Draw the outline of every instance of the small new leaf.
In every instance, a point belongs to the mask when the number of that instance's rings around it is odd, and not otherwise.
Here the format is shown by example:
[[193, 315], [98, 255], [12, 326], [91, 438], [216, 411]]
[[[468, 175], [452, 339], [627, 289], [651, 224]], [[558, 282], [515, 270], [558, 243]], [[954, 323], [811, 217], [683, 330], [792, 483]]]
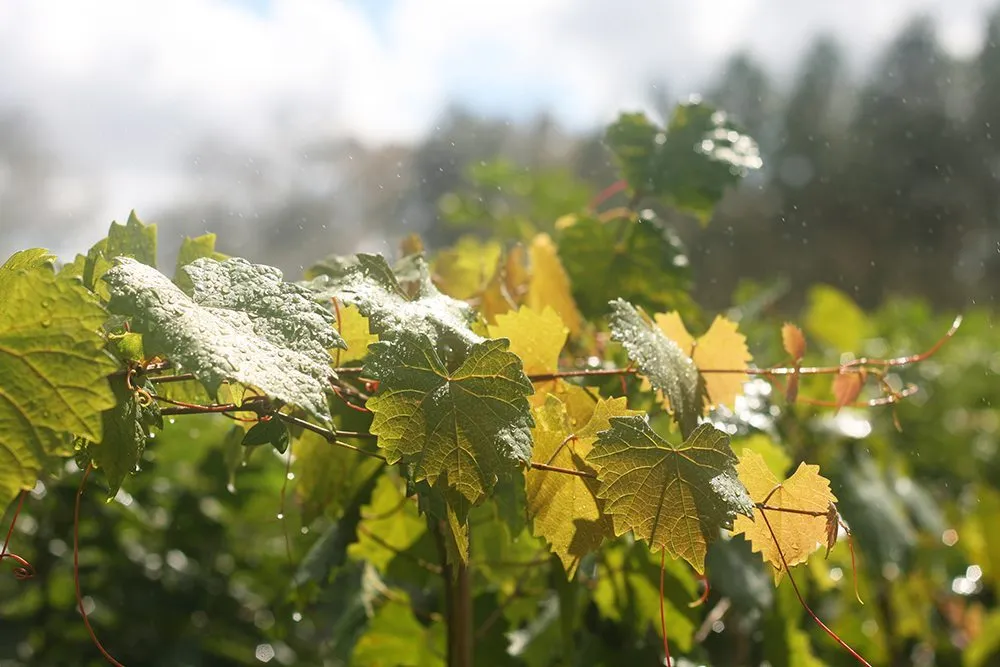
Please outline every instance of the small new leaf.
[[806, 348], [806, 341], [802, 330], [797, 326], [791, 323], [786, 322], [782, 327], [781, 332], [783, 347], [787, 354], [796, 362], [800, 361], [805, 356]]
[[[805, 562], [814, 551], [828, 542], [828, 517], [831, 506], [837, 499], [831, 492], [829, 480], [819, 475], [819, 466], [802, 463], [791, 477], [782, 482], [773, 474], [762, 457], [754, 451], [747, 449], [741, 453], [737, 467], [739, 477], [755, 504], [767, 506], [766, 510], [755, 507], [753, 518], [737, 517], [733, 532], [745, 535], [752, 545], [753, 551], [761, 553], [763, 559], [774, 568], [776, 581], [783, 575], [782, 554], [789, 567]], [[766, 511], [774, 537], [762, 517], [761, 511]]]
[[704, 560], [708, 543], [717, 538], [720, 528], [731, 528], [738, 514], [752, 516], [753, 504], [737, 475], [734, 465], [737, 459], [730, 448], [728, 435], [709, 424], [700, 425], [681, 445], [671, 444], [655, 433], [641, 416], [611, 417], [609, 430], [602, 432], [586, 460], [597, 469], [600, 484], [598, 497], [607, 500], [606, 511], [612, 515], [616, 536], [632, 530], [637, 538], [647, 541], [653, 553], [665, 548], [672, 556], [683, 558], [699, 573], [704, 572]]
[[499, 476], [510, 472], [530, 458], [532, 421], [527, 398], [533, 390], [523, 372], [520, 359], [508, 350], [508, 341], [489, 339], [472, 345], [463, 361], [453, 370], [446, 367], [434, 343], [419, 331], [404, 330], [397, 333], [391, 342], [381, 341], [373, 345], [363, 373], [380, 383], [379, 393], [368, 401], [367, 406], [375, 415], [369, 431], [378, 436], [378, 445], [385, 450], [389, 463], [413, 463], [412, 481], [426, 480], [433, 487], [441, 478], [473, 504], [482, 499], [493, 487]]
[[705, 388], [694, 362], [676, 343], [665, 335], [661, 329], [649, 322], [642, 312], [627, 302], [619, 299], [611, 302], [612, 312], [610, 326], [613, 339], [620, 342], [654, 389], [662, 391], [684, 436], [691, 434], [697, 424], [698, 417], [702, 414], [705, 401]]
[[328, 349], [345, 345], [333, 326], [333, 316], [327, 309], [313, 301], [311, 293], [303, 287], [283, 282], [280, 271], [236, 258], [220, 263], [208, 258], [199, 259], [183, 268], [193, 284], [193, 293], [189, 297], [160, 272], [129, 258], [119, 258], [116, 266], [104, 275], [112, 296], [109, 307], [113, 312], [131, 317], [133, 329], [143, 332], [146, 354], [164, 354], [176, 366], [194, 374], [213, 395], [227, 379], [257, 389], [271, 397], [302, 408], [325, 423], [331, 419], [325, 393], [331, 370]]
[[283, 454], [287, 451], [289, 440], [289, 433], [286, 425], [282, 420], [273, 417], [269, 419], [260, 421], [247, 431], [242, 441], [243, 446], [255, 446], [269, 444], [273, 446], [279, 453]]
[[849, 372], [842, 371], [834, 377], [832, 385], [832, 390], [835, 400], [837, 410], [854, 402], [860, 394], [865, 382], [866, 376], [865, 369], [861, 369], [857, 372]]

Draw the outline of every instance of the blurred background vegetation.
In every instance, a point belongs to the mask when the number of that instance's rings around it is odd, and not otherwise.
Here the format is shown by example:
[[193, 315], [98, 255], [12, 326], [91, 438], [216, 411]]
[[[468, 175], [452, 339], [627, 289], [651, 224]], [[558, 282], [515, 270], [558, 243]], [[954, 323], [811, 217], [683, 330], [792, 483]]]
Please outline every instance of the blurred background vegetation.
[[[781, 363], [779, 327], [787, 318], [802, 323], [815, 345], [807, 361], [837, 362], [844, 351], [882, 356], [916, 352], [931, 346], [959, 311], [967, 316], [960, 333], [932, 359], [907, 375], [922, 391], [898, 408], [899, 432], [888, 410], [772, 409], [772, 392], [757, 382], [729, 420], [740, 438], [766, 437], [794, 461], [815, 461], [833, 481], [843, 514], [855, 533], [863, 608], [853, 600], [850, 559], [843, 547], [797, 574], [817, 612], [875, 665], [982, 666], [1000, 663], [1000, 351], [996, 306], [1000, 269], [1000, 12], [988, 22], [981, 52], [960, 61], [944, 54], [929, 19], [916, 19], [894, 38], [874, 68], [859, 80], [844, 65], [844, 45], [827, 38], [815, 42], [790, 85], [780, 85], [748, 54], [734, 55], [702, 96], [739, 120], [760, 145], [764, 167], [725, 195], [708, 224], [670, 210], [659, 211], [670, 234], [670, 275], [690, 279], [692, 300], [706, 313], [727, 311], [747, 333], [758, 364]], [[103, 642], [125, 665], [339, 665], [370, 635], [435, 643], [434, 580], [408, 587], [416, 615], [379, 614], [377, 628], [365, 623], [397, 573], [387, 566], [376, 576], [357, 552], [343, 564], [323, 560], [350, 505], [319, 513], [296, 502], [293, 483], [282, 505], [285, 463], [269, 451], [257, 451], [245, 466], [224, 420], [183, 418], [148, 447], [144, 468], [110, 504], [93, 485], [83, 499], [80, 554], [84, 599]], [[319, 139], [289, 148], [289, 164], [206, 144], [197, 151], [201, 189], [188, 199], [141, 215], [174, 235], [217, 232], [220, 250], [283, 267], [292, 279], [320, 256], [364, 247], [391, 253], [409, 233], [420, 233], [431, 251], [460, 242], [474, 255], [491, 239], [525, 239], [538, 231], [556, 232], [561, 217], [585, 212], [596, 194], [620, 178], [599, 133], [572, 135], [546, 115], [524, 122], [485, 119], [456, 107], [418, 144], [371, 148], [358, 141]], [[683, 594], [671, 601], [673, 639], [692, 664], [849, 665], [853, 661], [810, 624], [785, 583], [775, 590], [758, 558], [735, 539], [715, 546], [708, 559], [712, 591], [703, 609], [688, 610]], [[73, 603], [72, 558], [73, 501], [79, 476], [71, 463], [64, 480], [54, 480], [29, 495], [12, 544], [40, 573], [29, 583], [0, 575], [0, 666], [101, 665]], [[478, 646], [477, 664], [559, 665], [558, 624], [543, 575], [485, 568], [476, 587], [488, 626]], [[598, 664], [655, 664], [658, 653], [655, 564], [631, 545], [618, 543], [592, 571], [632, 562], [624, 596], [611, 602], [606, 589], [579, 603], [585, 628], [580, 654]], [[30, 130], [32, 120], [13, 112], [0, 119], [0, 163], [8, 166], [2, 214], [8, 222], [41, 217], [58, 170]], [[651, 106], [666, 119], [675, 102], [668, 81], [657, 83]], [[697, 590], [690, 573], [670, 570], [678, 592]], [[365, 236], [349, 238], [330, 230], [361, 222]], [[517, 591], [531, 590], [492, 616], [490, 610]], [[591, 266], [566, 264], [570, 275], [585, 276]], [[284, 531], [290, 534], [293, 565], [286, 554]], [[392, 567], [413, 575], [400, 558]]]

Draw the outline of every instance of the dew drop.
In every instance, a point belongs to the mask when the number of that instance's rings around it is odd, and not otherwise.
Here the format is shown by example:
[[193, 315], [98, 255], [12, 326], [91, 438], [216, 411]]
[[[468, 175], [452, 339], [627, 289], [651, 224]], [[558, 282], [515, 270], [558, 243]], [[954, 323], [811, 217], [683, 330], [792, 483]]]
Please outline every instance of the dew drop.
[[284, 518], [284, 514], [279, 512], [276, 516], [277, 519], [279, 520], [283, 520]]

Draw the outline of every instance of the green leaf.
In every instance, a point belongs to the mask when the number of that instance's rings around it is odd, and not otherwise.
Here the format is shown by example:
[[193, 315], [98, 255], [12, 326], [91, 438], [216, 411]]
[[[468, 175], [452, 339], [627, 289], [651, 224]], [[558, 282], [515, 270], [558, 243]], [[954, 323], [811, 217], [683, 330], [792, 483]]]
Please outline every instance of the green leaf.
[[379, 459], [336, 446], [317, 434], [306, 431], [295, 441], [294, 448], [297, 485], [296, 492], [306, 524], [322, 514], [337, 518], [362, 485], [383, 465]]
[[482, 337], [473, 332], [471, 325], [475, 320], [474, 312], [469, 305], [440, 293], [432, 282], [425, 261], [419, 256], [412, 256], [396, 268], [399, 278], [383, 257], [378, 255], [358, 254], [355, 263], [344, 262], [338, 274], [331, 268], [307, 285], [316, 292], [316, 299], [327, 302], [333, 298], [356, 306], [363, 316], [368, 318], [371, 331], [384, 339], [402, 333], [413, 333], [423, 335], [435, 346], [451, 346], [461, 352], [482, 341]]
[[139, 220], [133, 210], [124, 226], [112, 221], [107, 237], [98, 242], [89, 250], [84, 264], [83, 275], [84, 285], [101, 295], [103, 299], [108, 299], [107, 288], [99, 279], [114, 265], [113, 259], [117, 257], [129, 257], [149, 266], [156, 267], [157, 237], [156, 225], [146, 225]]
[[390, 473], [379, 476], [369, 504], [362, 509], [363, 520], [358, 531], [358, 540], [348, 548], [348, 554], [353, 560], [369, 562], [381, 573], [385, 573], [390, 563], [395, 557], [415, 544], [427, 530], [427, 523], [418, 513], [417, 504], [409, 499], [400, 487], [399, 479]]
[[255, 446], [267, 444], [271, 444], [279, 453], [284, 454], [288, 447], [289, 435], [287, 427], [281, 419], [274, 417], [265, 421], [261, 420], [247, 431], [242, 441], [242, 446]]
[[133, 329], [143, 332], [146, 353], [163, 353], [179, 368], [192, 373], [215, 395], [226, 379], [257, 389], [275, 399], [298, 406], [324, 422], [331, 420], [325, 390], [331, 374], [329, 348], [344, 346], [334, 327], [332, 313], [313, 301], [308, 289], [282, 281], [280, 270], [234, 258], [221, 263], [204, 257], [183, 268], [195, 287], [190, 298], [160, 272], [128, 258], [118, 258], [118, 265], [104, 276], [111, 290], [110, 310], [132, 318]]
[[[164, 427], [159, 407], [155, 401], [146, 406], [141, 403], [137, 393], [128, 389], [124, 376], [111, 378], [111, 386], [117, 401], [116, 406], [102, 414], [103, 436], [99, 442], [90, 443], [87, 450], [97, 468], [102, 470], [108, 485], [108, 499], [114, 498], [126, 477], [137, 470], [152, 426]], [[151, 384], [147, 383], [144, 388], [148, 392], [155, 393]]]
[[808, 296], [808, 305], [804, 319], [806, 330], [817, 339], [841, 352], [859, 352], [861, 344], [871, 333], [871, 325], [866, 315], [849, 296], [831, 286], [817, 285], [810, 289]]
[[697, 424], [698, 417], [702, 414], [706, 398], [703, 380], [691, 358], [654, 323], [649, 320], [644, 313], [622, 299], [611, 302], [612, 313], [610, 323], [612, 338], [622, 344], [640, 371], [655, 389], [662, 391], [684, 436], [691, 434]]
[[606, 511], [612, 515], [616, 536], [632, 530], [637, 538], [646, 541], [654, 552], [665, 548], [672, 555], [688, 561], [699, 573], [703, 572], [707, 544], [716, 538], [721, 528], [731, 529], [737, 512], [753, 517], [753, 503], [738, 478], [735, 466], [737, 459], [730, 448], [728, 435], [709, 424], [700, 425], [680, 446], [669, 443], [652, 430], [641, 416], [611, 417], [611, 429], [602, 432], [586, 460], [597, 468], [600, 485], [597, 496], [606, 500]]
[[492, 489], [499, 476], [507, 474], [530, 459], [532, 419], [527, 398], [534, 390], [523, 372], [520, 358], [508, 351], [507, 339], [490, 339], [471, 345], [466, 359], [453, 370], [445, 366], [434, 343], [419, 331], [400, 331], [391, 343], [383, 341], [370, 345], [371, 354], [364, 368], [364, 375], [380, 382], [379, 394], [369, 399], [367, 406], [375, 415], [369, 431], [378, 435], [378, 445], [385, 450], [389, 462], [413, 464], [412, 479], [435, 485], [440, 478], [472, 503], [477, 503]]
[[205, 257], [221, 262], [229, 258], [225, 254], [215, 251], [216, 235], [210, 232], [197, 237], [184, 237], [177, 258], [174, 276], [174, 282], [188, 294], [194, 289], [190, 277], [181, 269], [196, 260]]
[[0, 269], [0, 508], [19, 492], [33, 487], [49, 456], [72, 454], [69, 444], [74, 434], [95, 441], [102, 437], [102, 411], [113, 407], [116, 401], [106, 378], [117, 366], [104, 349], [104, 341], [99, 332], [107, 315], [95, 298], [73, 277], [54, 273], [51, 256], [45, 250], [36, 249], [15, 253]]
[[700, 103], [677, 105], [665, 132], [640, 113], [623, 114], [608, 129], [605, 140], [615, 155], [634, 194], [659, 198], [681, 210], [694, 214], [705, 223], [727, 188], [737, 183], [739, 179], [762, 164], [756, 142], [732, 123], [725, 113]]
[[355, 645], [352, 664], [363, 665], [370, 667], [437, 667], [445, 665], [445, 634], [443, 624], [437, 621], [426, 627], [416, 619], [411, 608], [408, 595], [401, 591], [393, 591], [392, 599], [384, 602], [370, 622], [368, 628]]
[[685, 314], [691, 311], [692, 303], [688, 294], [691, 284], [688, 260], [679, 238], [653, 220], [641, 218], [605, 222], [589, 217], [582, 217], [559, 230], [557, 239], [560, 258], [571, 281], [573, 297], [584, 316], [594, 319], [604, 316], [608, 301], [620, 297], [655, 312], [677, 310]]

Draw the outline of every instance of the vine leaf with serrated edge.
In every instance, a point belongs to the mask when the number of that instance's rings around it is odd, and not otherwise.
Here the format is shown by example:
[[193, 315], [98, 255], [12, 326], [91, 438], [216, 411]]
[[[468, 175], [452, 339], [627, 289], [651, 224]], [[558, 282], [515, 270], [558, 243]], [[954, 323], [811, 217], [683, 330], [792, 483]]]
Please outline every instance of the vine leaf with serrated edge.
[[[605, 539], [616, 537], [611, 516], [604, 511], [604, 501], [597, 497], [598, 485], [597, 479], [530, 469], [525, 472], [526, 501], [529, 517], [533, 522], [533, 534], [546, 540], [551, 551], [558, 556], [568, 576], [571, 581], [582, 558], [598, 548]], [[627, 409], [625, 398], [602, 399], [595, 404], [588, 397], [593, 413], [586, 425], [574, 433], [566, 406], [556, 396], [549, 394], [544, 404], [534, 410], [536, 427], [533, 431], [534, 443], [532, 462], [594, 474], [594, 468], [585, 461], [597, 439], [598, 432], [610, 428], [610, 417], [640, 414]]]
[[601, 432], [586, 461], [596, 468], [600, 485], [598, 496], [606, 501], [606, 511], [612, 515], [616, 536], [632, 530], [637, 539], [645, 540], [653, 552], [665, 549], [674, 557], [684, 558], [698, 573], [704, 573], [704, 560], [708, 543], [715, 539], [722, 528], [730, 529], [737, 514], [752, 516], [754, 506], [734, 467], [737, 460], [729, 445], [729, 435], [709, 424], [702, 424], [681, 444], [675, 445], [663, 439], [639, 416], [611, 417], [609, 429]]
[[[753, 519], [740, 516], [736, 518], [733, 533], [745, 535], [755, 552], [759, 552], [765, 561], [774, 568], [775, 580], [779, 582], [784, 571], [781, 554], [790, 567], [805, 562], [812, 553], [828, 542], [828, 516], [830, 509], [837, 500], [831, 491], [829, 481], [820, 475], [818, 466], [801, 463], [794, 473], [784, 481], [780, 481], [768, 467], [763, 457], [755, 451], [746, 449], [740, 454], [736, 469], [753, 502], [773, 509], [755, 508]], [[766, 511], [769, 523], [774, 532], [773, 537], [762, 517], [762, 511]], [[800, 512], [813, 512], [815, 516]]]
[[572, 335], [578, 334], [582, 326], [582, 317], [573, 298], [569, 279], [560, 259], [554, 242], [548, 234], [538, 234], [531, 242], [528, 248], [528, 253], [531, 266], [531, 276], [526, 297], [526, 304], [539, 311], [550, 306], [559, 316]]
[[114, 259], [121, 256], [130, 257], [149, 266], [156, 267], [157, 241], [157, 228], [155, 224], [147, 225], [140, 220], [133, 210], [124, 225], [112, 221], [107, 237], [92, 246], [84, 259], [82, 278], [85, 285], [106, 300], [108, 297], [107, 286], [100, 281], [105, 272], [114, 266]]
[[88, 443], [87, 450], [96, 468], [102, 471], [108, 484], [108, 498], [114, 498], [126, 478], [137, 470], [152, 426], [163, 429], [163, 421], [158, 404], [150, 397], [155, 395], [155, 388], [147, 381], [143, 387], [143, 393], [147, 398], [140, 398], [140, 394], [132, 389], [124, 376], [113, 377], [109, 379], [118, 404], [102, 414], [102, 437], [100, 441]]
[[504, 339], [487, 339], [472, 345], [463, 361], [453, 371], [446, 367], [432, 341], [424, 334], [415, 330], [398, 332], [392, 340], [373, 343], [363, 375], [379, 382], [379, 393], [368, 400], [367, 407], [375, 414], [369, 431], [375, 434], [390, 463], [413, 463], [412, 481], [426, 480], [432, 487], [441, 479], [472, 503], [477, 503], [492, 489], [498, 477], [509, 473], [530, 459], [532, 419], [527, 398], [533, 390], [523, 371], [520, 359], [508, 350], [508, 341]]
[[705, 401], [705, 391], [704, 384], [693, 361], [677, 344], [669, 338], [655, 325], [650, 323], [644, 312], [622, 299], [610, 302], [612, 312], [610, 322], [612, 338], [621, 343], [642, 374], [654, 388], [662, 392], [685, 438], [692, 433], [702, 412]]
[[[675, 311], [665, 314], [656, 314], [654, 318], [659, 328], [684, 351], [687, 351], [698, 370], [707, 369], [742, 371], [747, 369], [752, 359], [744, 335], [740, 334], [735, 323], [722, 316], [716, 316], [706, 333], [695, 340], [687, 330], [679, 314]], [[737, 395], [742, 394], [743, 384], [750, 378], [745, 372], [713, 373], [703, 376], [708, 400], [704, 407], [723, 405], [733, 408]]]
[[70, 274], [56, 274], [53, 269], [54, 258], [44, 249], [16, 252], [0, 268], [0, 442], [0, 507], [4, 506], [21, 490], [33, 487], [49, 456], [71, 454], [70, 433], [91, 440], [100, 440], [103, 432], [102, 412], [115, 406], [115, 398], [106, 378], [118, 366], [104, 348], [105, 342], [99, 332], [107, 316], [95, 296]]
[[328, 349], [345, 345], [333, 326], [333, 314], [312, 299], [311, 292], [300, 286], [283, 282], [280, 270], [234, 258], [221, 263], [205, 257], [183, 267], [193, 286], [193, 296], [186, 295], [162, 273], [124, 256], [104, 277], [112, 294], [109, 310], [130, 317], [135, 330], [142, 332], [147, 353], [163, 353], [178, 368], [193, 373], [213, 395], [227, 379], [256, 389], [273, 398], [301, 408], [327, 424], [330, 417], [325, 391], [332, 372]]
[[398, 264], [395, 271], [382, 256], [362, 253], [351, 259], [343, 259], [338, 262], [329, 261], [313, 269], [320, 274], [305, 285], [314, 292], [316, 299], [328, 303], [335, 298], [344, 303], [355, 305], [362, 314], [368, 318], [370, 330], [384, 339], [400, 332], [414, 332], [424, 335], [435, 346], [442, 343], [462, 351], [484, 340], [470, 328], [476, 320], [474, 312], [468, 304], [440, 293], [431, 280], [427, 265], [420, 255], [406, 258]]

